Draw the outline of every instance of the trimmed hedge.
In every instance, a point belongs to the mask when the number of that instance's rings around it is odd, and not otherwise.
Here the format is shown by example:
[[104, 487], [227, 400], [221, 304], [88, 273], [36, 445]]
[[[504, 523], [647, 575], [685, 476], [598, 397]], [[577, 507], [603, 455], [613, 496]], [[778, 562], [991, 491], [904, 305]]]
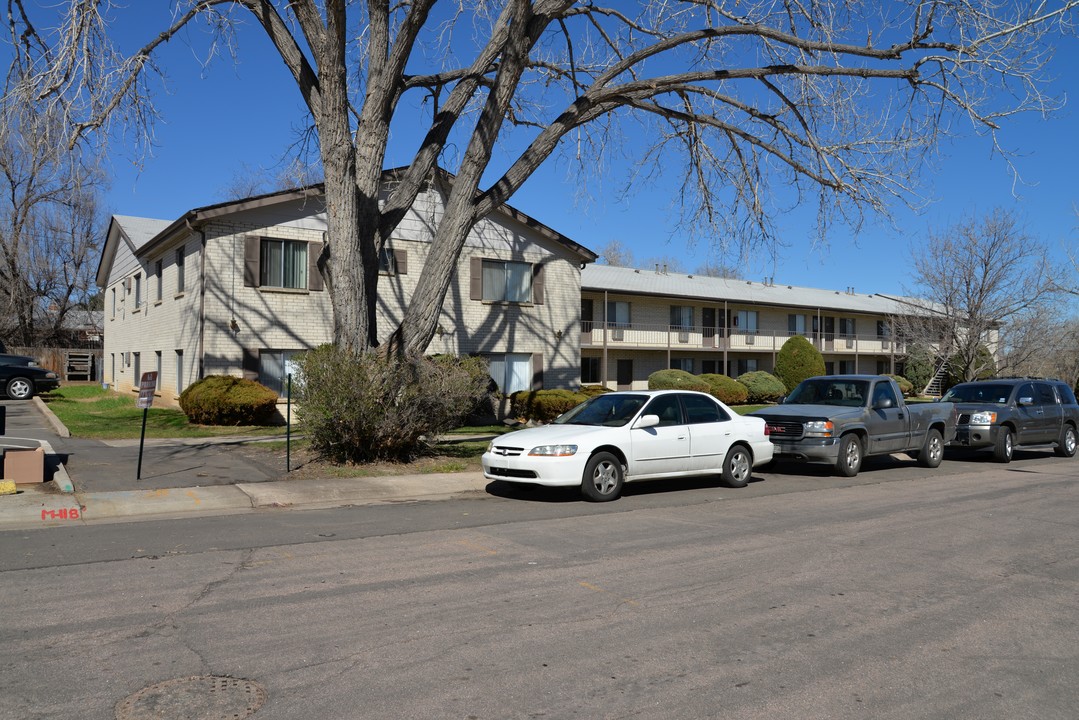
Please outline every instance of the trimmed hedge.
[[734, 379], [722, 374], [703, 374], [699, 378], [709, 384], [709, 393], [727, 405], [736, 405], [745, 403], [749, 393], [745, 386]]
[[655, 371], [648, 377], [648, 389], [653, 390], [669, 389], [684, 390], [689, 390], [709, 393], [711, 389], [709, 383], [686, 371], [677, 369]]
[[563, 389], [520, 391], [511, 395], [511, 412], [512, 416], [543, 423], [552, 421], [560, 415], [588, 399], [587, 395]]
[[801, 335], [796, 335], [787, 339], [777, 354], [775, 366], [775, 374], [785, 385], [787, 392], [791, 391], [804, 380], [816, 376], [824, 375], [826, 371], [824, 359], [820, 352], [808, 339]]
[[786, 389], [784, 384], [780, 379], [765, 371], [754, 371], [738, 376], [737, 381], [746, 387], [748, 394], [747, 402], [751, 404], [772, 403], [776, 402], [786, 394]]
[[276, 419], [277, 394], [255, 381], [231, 376], [211, 375], [190, 385], [182, 393], [179, 400], [181, 408], [191, 423], [206, 425], [264, 425], [273, 423]]

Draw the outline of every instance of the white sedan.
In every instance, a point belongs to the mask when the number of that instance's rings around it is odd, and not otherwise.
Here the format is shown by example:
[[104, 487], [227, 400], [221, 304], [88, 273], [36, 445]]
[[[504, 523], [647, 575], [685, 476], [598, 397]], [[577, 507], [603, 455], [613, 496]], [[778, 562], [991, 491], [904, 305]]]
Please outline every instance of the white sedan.
[[763, 418], [739, 415], [708, 394], [686, 391], [617, 391], [596, 396], [560, 416], [552, 424], [505, 434], [494, 440], [481, 460], [487, 479], [550, 486], [580, 486], [585, 497], [596, 502], [617, 499], [625, 482], [661, 478], [719, 474], [728, 487], [745, 487], [754, 468], [772, 461], [773, 451]]

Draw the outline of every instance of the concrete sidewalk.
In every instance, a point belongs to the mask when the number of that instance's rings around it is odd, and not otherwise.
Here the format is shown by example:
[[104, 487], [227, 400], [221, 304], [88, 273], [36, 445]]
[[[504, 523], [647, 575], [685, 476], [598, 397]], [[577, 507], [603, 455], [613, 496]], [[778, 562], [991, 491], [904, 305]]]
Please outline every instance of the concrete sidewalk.
[[21, 529], [80, 523], [113, 522], [201, 515], [246, 513], [271, 508], [310, 509], [390, 502], [443, 499], [464, 493], [482, 493], [488, 482], [480, 472], [429, 474], [363, 478], [291, 479], [271, 461], [261, 462], [248, 452], [237, 452], [237, 446], [258, 443], [259, 438], [212, 438], [192, 440], [147, 440], [144, 450], [142, 479], [136, 481], [138, 440], [102, 441], [70, 438], [62, 424], [37, 397], [33, 403], [2, 401], [7, 408], [7, 434], [0, 437], [0, 444], [10, 447], [46, 447], [48, 482], [17, 486], [18, 494], [0, 495], [0, 529]]

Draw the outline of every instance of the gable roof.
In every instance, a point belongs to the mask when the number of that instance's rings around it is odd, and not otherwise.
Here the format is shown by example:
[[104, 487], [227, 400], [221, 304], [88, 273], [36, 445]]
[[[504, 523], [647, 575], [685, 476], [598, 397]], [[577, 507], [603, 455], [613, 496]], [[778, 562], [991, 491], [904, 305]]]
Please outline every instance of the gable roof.
[[[179, 233], [187, 231], [201, 223], [230, 214], [302, 200], [321, 198], [324, 194], [324, 184], [320, 183], [308, 186], [277, 191], [241, 199], [228, 201], [193, 209], [173, 221], [118, 215], [112, 217], [96, 275], [98, 286], [105, 287], [108, 271], [115, 256], [114, 228], [129, 240], [136, 255], [144, 255], [174, 239]], [[599, 256], [594, 252], [511, 206], [507, 204], [494, 211], [529, 227], [543, 237], [561, 246], [581, 260], [582, 264], [594, 262]], [[403, 167], [383, 171], [382, 182], [392, 182], [404, 171]], [[439, 182], [450, 184], [456, 179], [453, 174], [437, 168], [435, 176]]]
[[879, 294], [861, 294], [846, 290], [840, 291], [775, 284], [768, 284], [736, 279], [662, 272], [604, 265], [589, 265], [582, 270], [582, 292], [612, 292], [621, 294], [676, 298], [709, 302], [730, 302], [746, 304], [833, 310], [880, 315], [907, 314], [914, 305], [920, 305], [916, 300]]

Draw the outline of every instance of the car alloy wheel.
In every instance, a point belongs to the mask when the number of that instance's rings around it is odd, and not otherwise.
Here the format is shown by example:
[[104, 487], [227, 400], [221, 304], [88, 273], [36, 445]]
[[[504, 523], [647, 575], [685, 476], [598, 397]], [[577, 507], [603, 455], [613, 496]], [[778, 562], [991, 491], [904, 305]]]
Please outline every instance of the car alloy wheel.
[[619, 496], [624, 481], [622, 465], [618, 458], [611, 453], [599, 452], [591, 458], [585, 468], [581, 489], [584, 496], [590, 500], [600, 502], [614, 500]]
[[9, 398], [19, 400], [24, 400], [30, 398], [33, 392], [33, 386], [29, 381], [23, 378], [14, 378], [8, 383], [6, 391]]
[[751, 477], [752, 465], [750, 454], [742, 445], [731, 447], [723, 463], [722, 477], [723, 481], [728, 487], [737, 488], [745, 487]]

